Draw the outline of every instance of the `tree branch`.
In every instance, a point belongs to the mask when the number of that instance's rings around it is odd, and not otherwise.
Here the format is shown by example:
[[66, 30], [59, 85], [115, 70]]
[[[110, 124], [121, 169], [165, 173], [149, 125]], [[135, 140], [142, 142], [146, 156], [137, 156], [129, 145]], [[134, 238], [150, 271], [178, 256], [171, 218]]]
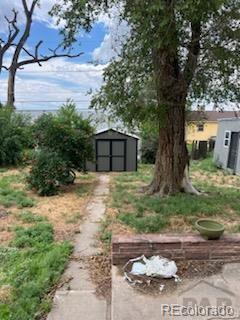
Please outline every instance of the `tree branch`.
[[191, 39], [188, 48], [188, 54], [185, 66], [183, 73], [183, 77], [187, 88], [189, 87], [193, 78], [195, 71], [197, 67], [197, 63], [200, 51], [200, 45], [201, 27], [201, 23], [199, 22], [192, 22], [191, 25]]
[[8, 36], [6, 41], [5, 41], [2, 39], [0, 39], [0, 74], [3, 67], [3, 59], [4, 55], [7, 51], [13, 44], [13, 42], [17, 36], [19, 32], [19, 28], [17, 26], [17, 19], [18, 13], [17, 11], [13, 9], [12, 11], [14, 15], [13, 14], [13, 18], [11, 21], [6, 15], [5, 18], [6, 22], [7, 20], [8, 26]]
[[50, 49], [48, 50], [52, 52], [52, 54], [47, 56], [43, 56], [39, 57], [39, 48], [43, 41], [41, 41], [36, 45], [35, 49], [35, 53], [34, 55], [30, 53], [25, 49], [24, 51], [28, 53], [32, 58], [32, 59], [25, 60], [18, 62], [17, 67], [18, 68], [22, 67], [25, 65], [37, 63], [41, 66], [41, 63], [44, 62], [48, 61], [55, 58], [65, 57], [72, 58], [76, 58], [82, 55], [84, 53], [82, 52], [75, 54], [71, 54], [70, 52], [66, 53], [57, 53], [57, 50], [61, 47], [59, 46], [54, 49]]

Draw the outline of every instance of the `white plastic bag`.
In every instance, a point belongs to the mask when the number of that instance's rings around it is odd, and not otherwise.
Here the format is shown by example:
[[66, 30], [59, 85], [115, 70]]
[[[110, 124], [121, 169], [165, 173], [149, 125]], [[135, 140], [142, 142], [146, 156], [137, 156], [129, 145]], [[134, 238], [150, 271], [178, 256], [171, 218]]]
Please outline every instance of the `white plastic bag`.
[[136, 258], [129, 261], [128, 263], [133, 262], [132, 267], [130, 273], [134, 275], [144, 275], [152, 277], [157, 277], [168, 278], [177, 277], [176, 274], [178, 269], [177, 268], [176, 263], [160, 256], [152, 256], [152, 257], [148, 259], [144, 256], [143, 256]]

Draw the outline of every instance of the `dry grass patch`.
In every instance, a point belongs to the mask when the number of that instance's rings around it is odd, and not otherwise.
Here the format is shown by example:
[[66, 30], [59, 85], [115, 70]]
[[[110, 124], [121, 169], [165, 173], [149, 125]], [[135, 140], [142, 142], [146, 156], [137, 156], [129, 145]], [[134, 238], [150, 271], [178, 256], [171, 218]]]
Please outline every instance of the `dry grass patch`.
[[[71, 239], [74, 233], [78, 232], [79, 224], [85, 212], [85, 207], [88, 202], [96, 183], [96, 175], [92, 174], [77, 174], [76, 182], [72, 185], [66, 186], [60, 190], [59, 194], [51, 197], [41, 197], [28, 188], [25, 182], [25, 177], [29, 170], [28, 167], [24, 169], [11, 169], [0, 173], [0, 180], [7, 183], [7, 188], [19, 193], [23, 192], [26, 199], [32, 199], [34, 205], [29, 209], [34, 215], [46, 218], [53, 226], [56, 240], [60, 240]], [[18, 225], [24, 225], [21, 220], [17, 218], [21, 213], [24, 208], [21, 207], [15, 203], [10, 202], [11, 198], [8, 203], [6, 202], [8, 209], [8, 216], [0, 220], [1, 224], [0, 233], [0, 244], [7, 244], [11, 240], [13, 235], [12, 228]], [[2, 198], [4, 206], [4, 201], [8, 197], [3, 194]], [[23, 205], [29, 206], [22, 200]]]
[[230, 175], [225, 171], [217, 169], [212, 162], [212, 159], [208, 158], [204, 160], [195, 162], [191, 165], [191, 176], [194, 184], [200, 190], [204, 191], [204, 194], [197, 196], [181, 193], [171, 197], [160, 198], [154, 195], [150, 196], [140, 192], [140, 187], [150, 183], [152, 176], [152, 165], [140, 165], [138, 172], [119, 173], [112, 176], [111, 187], [111, 196], [109, 200], [109, 206], [106, 217], [103, 222], [101, 238], [104, 242], [109, 243], [111, 238], [112, 233], [129, 233], [182, 232], [196, 232], [194, 226], [196, 219], [206, 217], [218, 220], [224, 224], [227, 232], [240, 232], [240, 198], [239, 194], [240, 182], [240, 177]]

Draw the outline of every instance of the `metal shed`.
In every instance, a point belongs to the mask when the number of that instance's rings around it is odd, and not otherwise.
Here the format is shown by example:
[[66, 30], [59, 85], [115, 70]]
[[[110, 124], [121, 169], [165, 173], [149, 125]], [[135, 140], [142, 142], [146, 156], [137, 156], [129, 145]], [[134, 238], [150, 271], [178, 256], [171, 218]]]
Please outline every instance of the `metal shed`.
[[94, 154], [94, 162], [87, 162], [86, 166], [88, 171], [96, 171], [100, 172], [105, 171], [105, 172], [114, 171], [137, 171], [138, 142], [138, 137], [134, 135], [121, 132], [117, 130], [111, 128], [104, 130], [100, 131], [95, 135], [93, 140]]
[[228, 169], [232, 171], [232, 173], [240, 175], [240, 118], [233, 118], [227, 119], [219, 120], [218, 130], [216, 142], [214, 152], [214, 159], [217, 165], [225, 169]]

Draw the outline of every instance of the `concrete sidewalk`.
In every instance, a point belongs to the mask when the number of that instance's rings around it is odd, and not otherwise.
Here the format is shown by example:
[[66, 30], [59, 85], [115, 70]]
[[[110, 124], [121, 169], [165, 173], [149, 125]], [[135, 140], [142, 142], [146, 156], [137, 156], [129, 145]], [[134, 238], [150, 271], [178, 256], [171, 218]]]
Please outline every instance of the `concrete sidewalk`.
[[[176, 309], [173, 313], [173, 305], [195, 307], [204, 306], [217, 307], [221, 305], [232, 306], [235, 313], [232, 317], [221, 317], [221, 319], [240, 319], [240, 263], [234, 263], [228, 264], [223, 267], [222, 273], [201, 279], [185, 280], [176, 291], [170, 294], [166, 294], [162, 293], [156, 296], [142, 293], [135, 289], [126, 282], [116, 266], [112, 266], [112, 311], [111, 320], [149, 320], [166, 319], [190, 320], [202, 319], [200, 320], [220, 319], [220, 317], [196, 315], [185, 316], [187, 315], [175, 314], [180, 310]], [[174, 281], [172, 279], [168, 281]]]
[[64, 279], [68, 278], [72, 278], [71, 281], [64, 285], [61, 289], [57, 290], [55, 294], [53, 307], [46, 320], [106, 320], [110, 319], [110, 309], [109, 304], [105, 299], [101, 299], [96, 296], [94, 286], [89, 277], [89, 274], [84, 262], [84, 257], [85, 257], [97, 254], [99, 251], [95, 241], [97, 233], [99, 229], [99, 224], [101, 219], [104, 215], [106, 209], [105, 200], [109, 193], [109, 176], [105, 175], [99, 175], [99, 182], [94, 191], [92, 198], [87, 206], [86, 211], [85, 220], [81, 226], [80, 233], [76, 236], [73, 256], [77, 259], [71, 260], [63, 276]]

